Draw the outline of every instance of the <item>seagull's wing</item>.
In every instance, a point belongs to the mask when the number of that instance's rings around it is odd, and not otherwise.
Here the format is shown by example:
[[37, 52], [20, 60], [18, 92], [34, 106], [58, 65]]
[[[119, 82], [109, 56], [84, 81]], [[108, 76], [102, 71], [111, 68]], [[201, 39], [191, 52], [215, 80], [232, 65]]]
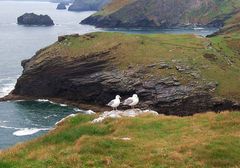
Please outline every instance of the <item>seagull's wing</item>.
[[133, 99], [131, 98], [129, 98], [125, 100], [123, 104], [124, 105], [128, 105], [132, 103], [133, 101]]
[[112, 106], [114, 104], [114, 100], [110, 101], [107, 105], [108, 106]]

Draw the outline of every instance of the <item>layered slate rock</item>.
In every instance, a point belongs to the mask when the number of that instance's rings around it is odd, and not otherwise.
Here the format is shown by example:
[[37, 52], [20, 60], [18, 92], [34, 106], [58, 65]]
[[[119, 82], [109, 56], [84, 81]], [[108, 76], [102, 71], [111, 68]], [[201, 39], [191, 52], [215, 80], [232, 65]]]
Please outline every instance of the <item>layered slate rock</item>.
[[[19, 95], [24, 97], [45, 98], [59, 98], [76, 102], [94, 104], [104, 106], [118, 93], [123, 99], [128, 97], [135, 93], [140, 97], [140, 102], [138, 106], [144, 109], [152, 109], [160, 113], [171, 115], [188, 115], [209, 110], [219, 110], [239, 108], [238, 100], [240, 100], [238, 88], [234, 90], [233, 86], [238, 86], [239, 74], [235, 72], [240, 70], [224, 62], [220, 66], [218, 60], [225, 60], [225, 56], [213, 49], [214, 54], [218, 55], [217, 60], [209, 59], [210, 54], [204, 57], [209, 49], [207, 43], [211, 42], [207, 39], [199, 38], [192, 35], [126, 35], [119, 33], [93, 33], [81, 36], [77, 35], [67, 36], [61, 36], [57, 42], [51, 46], [37, 52], [35, 56], [28, 60], [23, 61], [22, 65], [24, 69], [22, 75], [18, 80], [12, 95]], [[232, 84], [230, 88], [222, 79], [228, 68], [231, 74], [228, 79]], [[232, 99], [232, 95], [228, 95], [228, 92], [233, 92], [236, 100]]]
[[43, 26], [53, 26], [54, 24], [53, 20], [47, 15], [40, 15], [42, 14], [38, 15], [33, 13], [25, 13], [25, 14], [17, 18], [17, 23], [20, 25], [26, 25]]

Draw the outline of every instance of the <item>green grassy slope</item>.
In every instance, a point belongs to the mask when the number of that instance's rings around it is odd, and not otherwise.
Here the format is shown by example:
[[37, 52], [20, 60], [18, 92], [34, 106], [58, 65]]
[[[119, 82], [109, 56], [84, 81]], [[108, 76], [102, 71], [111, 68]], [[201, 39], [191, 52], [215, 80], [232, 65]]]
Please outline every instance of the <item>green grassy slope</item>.
[[188, 18], [195, 19], [206, 20], [211, 20], [215, 18], [218, 19], [224, 19], [225, 16], [234, 12], [238, 11], [240, 6], [240, 1], [232, 0], [207, 0], [209, 1], [204, 1], [208, 3], [203, 3], [201, 7], [199, 8], [193, 9], [189, 12], [186, 13], [185, 17]]
[[[199, 114], [187, 117], [178, 117], [161, 115], [157, 116], [144, 115], [135, 118], [110, 119], [98, 124], [92, 124], [91, 121], [97, 116], [82, 115], [72, 118], [59, 125], [57, 128], [46, 135], [35, 140], [22, 144], [16, 146], [0, 153], [0, 168], [31, 168], [54, 167], [58, 168], [85, 167], [110, 167], [114, 168], [131, 167], [148, 167], [152, 168], [169, 167], [240, 167], [240, 163], [239, 159], [240, 155], [240, 131], [240, 112], [225, 112], [217, 114], [213, 113]], [[231, 99], [240, 100], [240, 92], [239, 88], [240, 78], [240, 40], [239, 29], [235, 27], [232, 29], [227, 29], [218, 35], [210, 38], [204, 38], [192, 35], [126, 35], [119, 33], [94, 33], [78, 37], [69, 37], [60, 43], [55, 43], [44, 51], [37, 57], [33, 58], [36, 64], [32, 66], [41, 66], [45, 61], [49, 61], [49, 54], [59, 52], [65, 61], [72, 60], [79, 56], [79, 53], [85, 53], [80, 56], [86, 56], [90, 54], [107, 50], [110, 48], [118, 46], [112, 55], [116, 58], [112, 60], [119, 69], [127, 69], [130, 61], [133, 67], [146, 66], [163, 61], [174, 67], [176, 61], [186, 66], [190, 66], [201, 74], [201, 78], [195, 79], [199, 82], [206, 80], [213, 81], [217, 81], [219, 85], [215, 94]], [[178, 72], [175, 68], [169, 69], [163, 69], [153, 68], [151, 74], [163, 76], [167, 76], [172, 73], [179, 78], [182, 82], [192, 80], [192, 77], [187, 74]], [[236, 19], [232, 20], [232, 24], [236, 24]], [[126, 141], [122, 138], [131, 138]]]
[[[201, 167], [236, 167], [240, 166], [239, 156], [240, 158], [240, 142], [239, 138], [240, 134], [240, 112], [225, 112], [220, 114], [210, 113], [181, 118], [169, 116], [150, 116], [146, 115], [135, 118], [109, 119], [103, 123], [95, 124], [90, 123], [95, 116], [81, 115], [68, 120], [53, 131], [42, 137], [27, 143], [19, 145], [1, 153], [0, 156], [0, 167], [32, 168], [53, 167], [59, 168], [84, 167], [110, 167], [114, 168], [131, 167]], [[121, 138], [131, 138], [126, 141]]]
[[101, 10], [95, 14], [86, 19], [83, 23], [95, 25], [101, 27], [170, 27], [192, 25], [203, 25], [220, 27], [223, 23], [234, 15], [235, 15], [235, 12], [239, 11], [240, 5], [240, 1], [232, 0], [207, 0], [203, 1], [195, 0], [184, 0], [180, 1], [174, 0], [165, 1], [161, 0], [147, 0], [149, 1], [141, 0], [114, 0], [108, 4]]

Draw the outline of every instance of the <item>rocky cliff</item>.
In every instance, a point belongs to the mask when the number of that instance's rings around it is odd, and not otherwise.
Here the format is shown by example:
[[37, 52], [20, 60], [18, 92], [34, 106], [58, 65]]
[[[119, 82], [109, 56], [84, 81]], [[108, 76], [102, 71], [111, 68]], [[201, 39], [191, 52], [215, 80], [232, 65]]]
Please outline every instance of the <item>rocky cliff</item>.
[[109, 2], [111, 0], [75, 0], [71, 6], [69, 8], [70, 11], [96, 11], [100, 10], [103, 6]]
[[199, 26], [218, 27], [222, 27], [225, 21], [232, 17], [240, 8], [240, 2], [235, 0], [171, 0], [165, 1], [167, 0], [113, 0], [112, 2], [105, 6], [102, 10], [86, 19], [81, 22], [83, 24], [89, 24], [94, 25], [98, 27], [133, 27], [168, 28], [186, 26]]
[[11, 95], [16, 96], [40, 98], [60, 98], [64, 100], [69, 100], [78, 103], [85, 103], [103, 106], [117, 94], [125, 98], [135, 93], [139, 94], [140, 100], [139, 107], [152, 109], [165, 114], [188, 115], [209, 110], [218, 110], [239, 108], [240, 94], [239, 86], [240, 80], [240, 69], [239, 48], [233, 45], [238, 45], [239, 37], [234, 37], [234, 43], [229, 43], [225, 37], [203, 38], [193, 35], [130, 35], [118, 33], [94, 33], [81, 36], [77, 35], [59, 37], [59, 41], [48, 47], [37, 52], [33, 58], [23, 61], [22, 65], [24, 69], [22, 75], [18, 80], [15, 88]]
[[47, 15], [37, 15], [33, 13], [25, 13], [25, 14], [17, 18], [17, 23], [21, 25], [30, 25], [45, 26], [50, 26], [54, 25], [54, 23], [52, 19]]

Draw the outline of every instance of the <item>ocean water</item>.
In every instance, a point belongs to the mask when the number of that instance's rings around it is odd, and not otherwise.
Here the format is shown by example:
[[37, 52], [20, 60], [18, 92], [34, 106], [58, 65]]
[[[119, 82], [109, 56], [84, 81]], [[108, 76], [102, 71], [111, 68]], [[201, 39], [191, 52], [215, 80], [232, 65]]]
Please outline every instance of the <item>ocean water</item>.
[[[149, 33], [192, 33], [202, 35], [204, 36], [215, 31], [215, 29], [168, 29], [164, 30], [128, 29], [98, 29], [92, 26], [84, 25], [80, 25], [79, 22], [83, 19], [94, 13], [94, 11], [86, 12], [69, 12], [66, 10], [56, 10], [57, 4], [46, 2], [36, 2], [0, 1], [0, 98], [6, 95], [13, 89], [17, 79], [21, 74], [22, 69], [21, 65], [21, 61], [32, 57], [36, 51], [56, 41], [59, 35], [78, 33], [81, 34], [98, 31], [113, 31], [131, 33], [140, 33], [144, 34]], [[3, 149], [13, 145], [39, 136], [54, 128], [55, 123], [65, 117], [79, 110], [63, 105], [55, 104], [45, 100], [39, 100], [37, 101], [26, 101], [4, 102], [0, 102], [0, 149]], [[55, 26], [49, 27], [41, 27], [21, 26], [16, 24], [16, 18], [26, 12], [33, 12], [39, 14], [47, 14], [55, 21]]]
[[104, 31], [119, 32], [135, 34], [194, 34], [202, 36], [204, 36], [204, 37], [217, 31], [219, 29], [215, 28], [209, 28], [197, 27], [189, 28], [185, 27], [187, 28], [180, 28], [162, 29], [155, 29], [137, 28], [132, 29], [120, 28], [108, 29], [110, 28], [102, 29], [100, 30]]
[[[57, 4], [45, 2], [22, 2], [10, 1], [8, 2], [0, 1], [0, 97], [6, 95], [9, 91], [13, 89], [15, 83], [17, 78], [21, 73], [22, 69], [20, 65], [21, 60], [29, 58], [34, 55], [36, 51], [56, 41], [58, 36], [61, 35], [75, 33], [82, 34], [95, 31], [98, 30], [91, 26], [83, 25], [78, 24], [81, 20], [95, 12], [83, 12], [79, 13], [75, 12], [69, 12], [65, 10], [56, 10], [56, 6]], [[16, 18], [26, 12], [33, 12], [39, 14], [48, 14], [54, 21], [56, 25], [52, 27], [34, 27], [20, 26], [16, 24]]]
[[0, 102], [0, 149], [3, 149], [15, 144], [34, 138], [43, 134], [54, 128], [55, 124], [63, 118], [71, 114], [75, 114], [75, 113], [80, 111], [75, 108], [67, 106], [63, 104], [56, 104], [52, 102], [45, 100], [38, 100], [34, 101], [24, 101], [4, 102]]
[[[82, 25], [79, 24], [80, 21], [95, 12], [70, 12], [55, 9], [57, 4], [45, 2], [32, 2], [0, 1], [0, 98], [6, 95], [13, 89], [17, 79], [20, 75], [22, 71], [21, 60], [31, 58], [36, 51], [56, 41], [58, 36], [60, 35], [76, 33], [82, 34], [97, 31], [97, 29], [92, 26]], [[17, 143], [25, 141], [36, 137], [45, 133], [53, 128], [56, 122], [69, 115], [69, 114], [76, 113], [76, 109], [63, 105], [54, 104], [45, 100], [41, 100], [39, 101], [29, 101], [7, 102], [0, 102], [0, 149], [4, 149]], [[26, 12], [33, 12], [39, 14], [48, 14], [54, 21], [56, 25], [52, 27], [38, 27], [20, 26], [16, 24], [16, 18]]]

